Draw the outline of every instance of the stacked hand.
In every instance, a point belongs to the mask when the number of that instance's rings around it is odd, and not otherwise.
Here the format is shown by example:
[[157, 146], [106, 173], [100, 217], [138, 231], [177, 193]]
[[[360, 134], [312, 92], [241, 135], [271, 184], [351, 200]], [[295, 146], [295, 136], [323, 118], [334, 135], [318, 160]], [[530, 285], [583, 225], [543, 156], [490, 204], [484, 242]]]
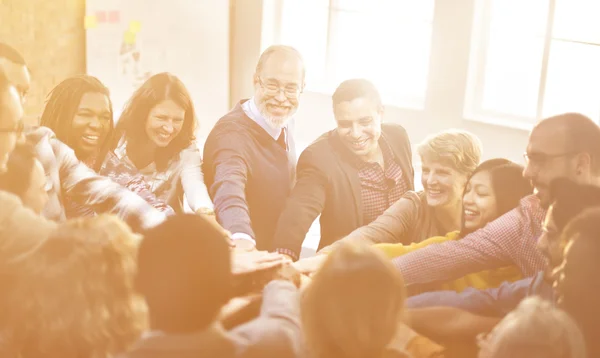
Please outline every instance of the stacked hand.
[[294, 268], [301, 273], [309, 276], [315, 273], [322, 265], [327, 257], [327, 255], [318, 255], [300, 260], [294, 263], [293, 264]]
[[271, 253], [264, 251], [241, 251], [236, 250], [232, 256], [232, 272], [234, 275], [245, 274], [264, 271], [281, 267], [285, 263], [289, 261], [282, 255], [277, 253]]

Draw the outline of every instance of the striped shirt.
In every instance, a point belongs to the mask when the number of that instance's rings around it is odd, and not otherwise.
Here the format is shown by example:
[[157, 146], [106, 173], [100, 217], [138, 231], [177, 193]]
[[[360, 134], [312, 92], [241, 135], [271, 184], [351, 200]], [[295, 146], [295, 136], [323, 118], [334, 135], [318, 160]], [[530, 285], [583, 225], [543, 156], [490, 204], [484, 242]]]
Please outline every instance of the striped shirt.
[[44, 210], [43, 214], [46, 218], [56, 221], [64, 221], [66, 217], [63, 198], [68, 197], [72, 200], [82, 205], [91, 207], [96, 213], [107, 212], [112, 212], [126, 221], [135, 229], [145, 229], [156, 225], [165, 220], [166, 215], [153, 207], [139, 196], [107, 178], [99, 175], [77, 159], [73, 150], [57, 139], [55, 135], [48, 127], [39, 127], [27, 133], [27, 139], [35, 145], [37, 155], [43, 166], [47, 177], [49, 201]]

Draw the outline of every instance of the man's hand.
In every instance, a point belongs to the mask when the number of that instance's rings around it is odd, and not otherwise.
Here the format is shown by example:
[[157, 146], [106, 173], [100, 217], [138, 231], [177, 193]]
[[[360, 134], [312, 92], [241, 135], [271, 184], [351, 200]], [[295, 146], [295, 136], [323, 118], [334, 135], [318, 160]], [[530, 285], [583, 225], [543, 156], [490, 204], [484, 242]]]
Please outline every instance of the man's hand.
[[256, 248], [253, 242], [252, 242], [248, 240], [238, 239], [236, 240], [232, 240], [233, 246], [235, 248], [236, 252], [247, 252], [256, 251]]
[[300, 272], [294, 268], [292, 264], [286, 262], [279, 270], [275, 272], [273, 279], [276, 280], [285, 280], [290, 282], [294, 284], [298, 288], [300, 288], [302, 281]]
[[252, 251], [248, 252], [236, 250], [232, 256], [232, 273], [235, 275], [244, 274], [272, 269], [282, 266], [287, 260], [283, 255], [276, 253], [271, 253], [264, 251]]
[[316, 272], [322, 265], [326, 259], [328, 255], [318, 255], [308, 258], [302, 259], [292, 264], [296, 270], [303, 274], [310, 275]]

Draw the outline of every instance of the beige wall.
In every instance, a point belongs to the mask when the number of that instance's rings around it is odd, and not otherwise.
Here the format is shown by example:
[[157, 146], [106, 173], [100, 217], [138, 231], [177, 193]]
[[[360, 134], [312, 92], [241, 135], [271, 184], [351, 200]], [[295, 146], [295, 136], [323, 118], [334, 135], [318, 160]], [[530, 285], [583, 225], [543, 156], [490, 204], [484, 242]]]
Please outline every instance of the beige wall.
[[[451, 127], [457, 127], [469, 130], [478, 135], [484, 143], [484, 158], [502, 156], [521, 162], [527, 139], [527, 131], [471, 121], [463, 117], [463, 106], [466, 84], [473, 6], [474, 0], [438, 0], [435, 16], [439, 19], [432, 38], [432, 51], [426, 107], [423, 112], [387, 106], [385, 121], [400, 123], [406, 128], [414, 145], [422, 140], [427, 134]], [[49, 90], [61, 80], [71, 75], [85, 71], [85, 34], [82, 24], [85, 11], [84, 0], [2, 0], [0, 7], [0, 39], [14, 46], [24, 54], [33, 72], [33, 84], [26, 111], [28, 115], [35, 116], [42, 108], [44, 97]], [[261, 49], [262, 32], [266, 26], [263, 22], [263, 6], [281, 0], [229, 0], [231, 22], [229, 47], [215, 46], [220, 51], [229, 51], [214, 56], [229, 57], [230, 78], [222, 79], [230, 84], [229, 105], [252, 94], [252, 74]], [[297, 137], [299, 142], [308, 143], [321, 133], [333, 127], [334, 123], [331, 108], [330, 95], [318, 93], [304, 93], [297, 117]], [[202, 129], [206, 130], [219, 118], [203, 118]], [[212, 22], [218, 32], [229, 24]], [[211, 13], [206, 13], [201, 21], [211, 21]], [[207, 56], [212, 55], [209, 47]], [[216, 117], [213, 111], [209, 116]]]
[[[463, 115], [464, 94], [466, 90], [471, 30], [474, 0], [437, 0], [435, 17], [437, 26], [433, 31], [428, 93], [424, 110], [412, 110], [390, 106], [386, 107], [385, 121], [399, 123], [407, 129], [413, 145], [423, 140], [428, 134], [451, 127], [466, 129], [478, 135], [484, 144], [484, 159], [495, 157], [505, 157], [521, 163], [527, 140], [528, 131], [500, 126], [492, 125], [466, 119]], [[232, 100], [251, 95], [251, 87], [248, 91], [249, 76], [257, 58], [260, 45], [255, 42], [263, 30], [261, 17], [257, 16], [252, 20], [247, 17], [235, 24], [237, 52], [232, 58], [233, 65], [247, 69], [243, 76], [231, 76]], [[306, 93], [302, 97], [301, 106], [296, 117], [297, 137], [298, 142], [308, 143], [321, 133], [335, 126], [332, 112], [330, 94]], [[245, 11], [254, 15], [261, 13], [259, 7], [279, 0], [248, 1], [236, 0], [244, 3]], [[232, 91], [237, 86], [238, 91]]]
[[36, 119], [43, 107], [45, 96], [58, 82], [69, 76], [85, 72], [85, 35], [83, 24], [85, 5], [85, 0], [0, 0], [0, 41], [7, 43], [20, 51], [26, 59], [32, 73], [32, 87], [26, 103], [26, 115], [29, 122]]

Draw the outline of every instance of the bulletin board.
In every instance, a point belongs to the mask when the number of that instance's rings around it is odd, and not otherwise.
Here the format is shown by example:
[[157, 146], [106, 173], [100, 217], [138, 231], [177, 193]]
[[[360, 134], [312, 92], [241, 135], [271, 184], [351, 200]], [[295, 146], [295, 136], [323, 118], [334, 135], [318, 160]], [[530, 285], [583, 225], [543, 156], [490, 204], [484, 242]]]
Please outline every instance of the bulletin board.
[[87, 0], [85, 21], [87, 48], [87, 73], [97, 77], [110, 89], [116, 118], [131, 95], [150, 75], [162, 72], [171, 72], [182, 80], [190, 92], [199, 118], [202, 134], [206, 134], [216, 120], [228, 110], [229, 100], [229, 1], [219, 0]]

